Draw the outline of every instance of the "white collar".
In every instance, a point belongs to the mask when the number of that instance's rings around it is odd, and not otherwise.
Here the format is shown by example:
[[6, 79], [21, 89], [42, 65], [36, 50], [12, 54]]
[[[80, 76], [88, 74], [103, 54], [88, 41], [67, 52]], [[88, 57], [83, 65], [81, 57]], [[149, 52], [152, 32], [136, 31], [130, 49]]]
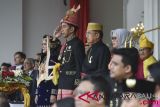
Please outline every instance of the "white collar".
[[21, 70], [23, 65], [16, 65], [16, 70]]
[[28, 75], [29, 73], [29, 76], [32, 74], [33, 70], [29, 70]]

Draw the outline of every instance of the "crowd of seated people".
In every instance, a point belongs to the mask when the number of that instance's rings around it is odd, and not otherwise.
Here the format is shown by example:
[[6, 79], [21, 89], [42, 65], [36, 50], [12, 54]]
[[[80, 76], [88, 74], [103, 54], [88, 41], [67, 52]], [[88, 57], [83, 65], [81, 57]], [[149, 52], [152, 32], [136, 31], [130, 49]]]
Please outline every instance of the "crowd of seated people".
[[[160, 104], [151, 102], [149, 101], [154, 100], [159, 100], [158, 96], [160, 92], [160, 62], [157, 62], [157, 60], [153, 55], [154, 44], [143, 34], [139, 40], [139, 48], [131, 46], [127, 47], [128, 46], [125, 41], [131, 34], [127, 29], [119, 28], [111, 31], [111, 37], [112, 47], [109, 47], [102, 41], [105, 34], [103, 34], [103, 25], [99, 23], [93, 22], [89, 22], [86, 30], [87, 48], [85, 48], [84, 43], [78, 38], [77, 33], [79, 28], [78, 23], [78, 18], [77, 11], [79, 10], [79, 6], [75, 9], [71, 10], [66, 13], [65, 17], [61, 20], [59, 25], [55, 31], [53, 36], [45, 34], [42, 38], [41, 44], [42, 44], [41, 52], [37, 52], [35, 58], [30, 58], [26, 56], [24, 52], [15, 52], [14, 57], [14, 64], [6, 63], [5, 62], [1, 64], [1, 72], [5, 71], [18, 70], [22, 70], [24, 74], [30, 76], [32, 79], [28, 87], [29, 92], [30, 96], [30, 107], [145, 107], [160, 107]], [[0, 97], [0, 107], [9, 107], [8, 102], [22, 102], [23, 104], [24, 99], [21, 93], [17, 91], [15, 93], [8, 95], [8, 99], [4, 96]], [[126, 93], [137, 95], [137, 93], [142, 94], [146, 94], [140, 99], [138, 96], [122, 98]], [[60, 35], [65, 39], [65, 43], [61, 45], [61, 41], [59, 39]], [[145, 95], [150, 93], [154, 96], [148, 99]], [[58, 66], [56, 65], [59, 64], [59, 68], [55, 72], [54, 68]], [[69, 13], [74, 10], [71, 14]]]

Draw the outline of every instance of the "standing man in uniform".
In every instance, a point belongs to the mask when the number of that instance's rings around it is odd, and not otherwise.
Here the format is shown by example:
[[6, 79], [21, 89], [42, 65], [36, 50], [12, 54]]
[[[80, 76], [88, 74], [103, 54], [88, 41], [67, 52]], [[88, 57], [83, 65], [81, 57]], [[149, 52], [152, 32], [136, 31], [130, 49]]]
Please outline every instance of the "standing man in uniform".
[[108, 74], [108, 70], [107, 66], [109, 63], [111, 55], [108, 47], [102, 42], [103, 34], [103, 26], [101, 24], [97, 23], [88, 23], [87, 32], [86, 31], [87, 41], [91, 47], [87, 52], [87, 54], [84, 61], [82, 68], [82, 77], [86, 75], [96, 75], [98, 74], [106, 76], [107, 72]]
[[78, 84], [77, 84], [80, 79], [80, 74], [82, 67], [83, 60], [85, 56], [85, 51], [83, 42], [79, 39], [78, 38], [76, 34], [78, 27], [78, 12], [77, 12], [79, 7], [76, 9], [72, 8], [72, 9], [68, 11], [66, 15], [61, 22], [61, 32], [64, 37], [66, 41], [66, 44], [63, 52], [61, 56], [61, 64], [62, 64], [60, 68], [60, 74], [58, 86], [58, 100], [67, 97], [72, 96], [73, 92], [73, 91]]

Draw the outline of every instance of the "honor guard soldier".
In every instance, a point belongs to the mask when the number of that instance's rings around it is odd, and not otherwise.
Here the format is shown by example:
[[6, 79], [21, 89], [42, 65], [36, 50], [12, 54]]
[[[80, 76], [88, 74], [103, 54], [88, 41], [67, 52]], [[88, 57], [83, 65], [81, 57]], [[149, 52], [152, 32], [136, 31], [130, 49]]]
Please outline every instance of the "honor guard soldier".
[[87, 41], [90, 46], [91, 46], [89, 50], [88, 49], [87, 54], [83, 63], [82, 70], [82, 77], [86, 75], [95, 75], [99, 74], [105, 76], [107, 76], [108, 72], [108, 66], [107, 66], [109, 63], [111, 55], [108, 47], [102, 42], [103, 34], [103, 26], [101, 24], [97, 23], [88, 23], [88, 25], [86, 33]]
[[68, 11], [67, 11], [66, 15], [61, 21], [61, 33], [64, 38], [65, 38], [66, 42], [65, 46], [62, 53], [60, 59], [61, 57], [61, 63], [59, 80], [58, 85], [58, 100], [67, 97], [72, 96], [73, 92], [73, 91], [78, 84], [80, 79], [80, 73], [82, 70], [82, 66], [83, 60], [85, 56], [85, 51], [83, 42], [80, 40], [76, 34], [76, 33], [78, 29], [78, 11], [80, 8], [80, 6], [76, 7], [78, 8], [73, 8]]

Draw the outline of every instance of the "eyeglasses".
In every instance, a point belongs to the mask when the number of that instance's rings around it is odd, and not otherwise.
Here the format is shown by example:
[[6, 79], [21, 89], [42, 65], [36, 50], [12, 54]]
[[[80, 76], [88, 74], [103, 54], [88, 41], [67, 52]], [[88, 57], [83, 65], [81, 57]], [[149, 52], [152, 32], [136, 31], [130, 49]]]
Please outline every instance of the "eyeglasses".
[[38, 59], [34, 59], [35, 62], [39, 62], [39, 60]]
[[117, 37], [113, 37], [110, 39], [115, 40], [117, 39]]
[[42, 45], [47, 45], [47, 43], [42, 43]]
[[86, 32], [86, 36], [96, 34], [98, 32]]

